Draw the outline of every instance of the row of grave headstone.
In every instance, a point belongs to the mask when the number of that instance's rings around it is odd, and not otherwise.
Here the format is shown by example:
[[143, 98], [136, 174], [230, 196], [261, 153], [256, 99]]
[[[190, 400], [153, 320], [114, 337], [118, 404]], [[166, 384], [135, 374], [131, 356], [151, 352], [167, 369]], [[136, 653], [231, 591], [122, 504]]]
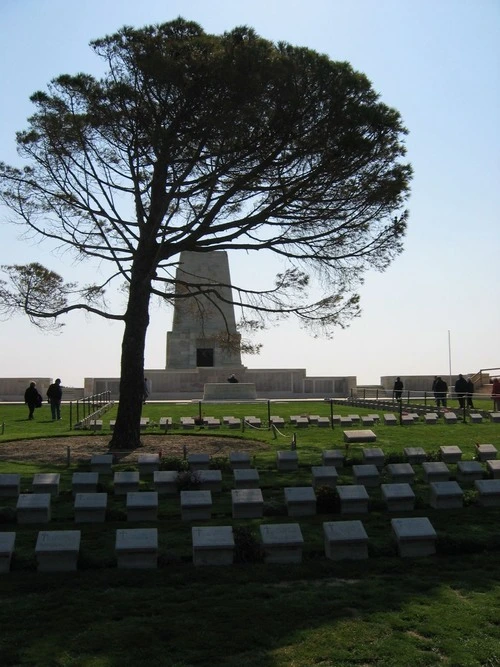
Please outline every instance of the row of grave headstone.
[[[316, 415], [291, 415], [288, 422], [295, 428], [306, 428], [310, 425], [315, 425], [319, 427], [329, 427], [332, 423], [344, 426], [348, 426], [360, 424], [367, 426], [377, 424], [380, 420], [380, 414], [359, 415], [355, 414], [345, 415], [335, 414], [331, 417]], [[428, 424], [438, 424], [440, 417], [446, 424], [456, 424], [459, 420], [456, 413], [451, 411], [431, 412], [420, 415], [416, 413], [404, 413], [399, 417], [392, 413], [383, 414], [384, 425], [389, 426], [401, 424], [410, 425], [420, 422]], [[205, 416], [200, 419], [192, 417], [181, 417], [179, 424], [183, 429], [192, 429], [202, 425], [208, 428], [218, 428], [222, 426], [237, 429], [242, 427], [242, 419], [231, 416], [225, 416], [221, 419], [211, 416]], [[262, 419], [251, 415], [243, 417], [243, 421], [247, 426], [258, 428], [262, 426]], [[287, 421], [280, 416], [272, 415], [269, 420], [270, 424], [278, 428], [285, 427]], [[161, 417], [158, 424], [160, 429], [167, 430], [175, 425], [171, 417]], [[93, 419], [88, 422], [89, 428], [93, 430], [103, 430], [104, 423], [102, 419]], [[469, 418], [472, 423], [478, 424], [483, 422], [483, 415], [479, 413], [470, 413]], [[146, 430], [152, 423], [149, 418], [143, 417], [140, 423], [142, 430]], [[489, 416], [490, 421], [494, 423], [500, 423], [500, 413], [492, 412]], [[109, 427], [112, 431], [117, 420], [109, 420]]]
[[[81, 540], [81, 531], [77, 530], [38, 531], [35, 552], [38, 572], [77, 571]], [[153, 528], [116, 529], [115, 552], [118, 568], [129, 569], [156, 569], [158, 565], [158, 528]], [[324, 551], [326, 557], [334, 561], [347, 560], [359, 560], [368, 558], [368, 548], [369, 538], [361, 520], [345, 521], [329, 521], [323, 523]], [[235, 542], [232, 526], [193, 526], [191, 532], [193, 565], [198, 566], [230, 565], [234, 562]], [[263, 524], [259, 526], [261, 548], [264, 562], [276, 564], [301, 564], [304, 540], [299, 523]], [[437, 534], [428, 517], [410, 517], [406, 518], [393, 518], [390, 524], [400, 557], [413, 557], [432, 556], [436, 551]], [[16, 532], [2, 532], [0, 536], [0, 572], [8, 572], [15, 547]]]

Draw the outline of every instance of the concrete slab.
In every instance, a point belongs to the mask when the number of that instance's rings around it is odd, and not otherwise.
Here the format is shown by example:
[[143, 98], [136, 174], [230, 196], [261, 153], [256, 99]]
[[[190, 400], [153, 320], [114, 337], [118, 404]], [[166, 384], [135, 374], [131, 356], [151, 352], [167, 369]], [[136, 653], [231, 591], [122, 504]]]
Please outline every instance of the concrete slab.
[[200, 490], [206, 490], [211, 491], [215, 493], [220, 493], [222, 490], [222, 472], [219, 470], [201, 470], [197, 473], [199, 481], [199, 486]]
[[312, 476], [312, 482], [313, 486], [326, 486], [334, 489], [336, 486], [338, 478], [338, 474], [336, 468], [333, 466], [314, 466], [311, 468]]
[[20, 494], [16, 506], [16, 512], [17, 524], [47, 523], [50, 521], [51, 511], [51, 496], [48, 492], [47, 494], [38, 493], [36, 494]]
[[411, 464], [407, 463], [395, 463], [387, 465], [387, 469], [392, 483], [405, 483], [410, 484], [414, 483], [415, 477], [415, 472]]
[[261, 489], [234, 489], [231, 491], [232, 503], [232, 516], [234, 519], [247, 518], [260, 518], [263, 514], [263, 497]]
[[59, 496], [60, 473], [38, 473], [34, 475], [32, 485], [32, 492], [36, 494], [43, 493], [41, 494], [48, 493], [52, 496]]
[[178, 470], [169, 470], [167, 471], [155, 471], [153, 474], [153, 482], [155, 490], [161, 495], [165, 495], [176, 496], [179, 490], [178, 485]]
[[278, 471], [294, 471], [298, 469], [298, 455], [296, 451], [290, 450], [286, 450], [282, 451], [276, 451], [276, 463]]
[[136, 492], [139, 490], [140, 480], [139, 471], [118, 471], [114, 473], [113, 487], [115, 495], [125, 495], [130, 492]]
[[451, 473], [446, 463], [442, 462], [424, 462], [422, 465], [424, 476], [424, 480], [429, 483], [432, 482], [441, 482], [450, 481]]
[[0, 574], [10, 572], [10, 566], [15, 544], [16, 534], [15, 532], [0, 532]]
[[265, 563], [295, 564], [302, 562], [302, 550], [304, 542], [300, 527], [298, 523], [287, 523], [285, 524], [260, 524], [260, 531], [264, 556]]
[[20, 492], [20, 474], [12, 473], [2, 473], [0, 476], [0, 497], [17, 497]]
[[343, 485], [337, 486], [337, 491], [340, 501], [340, 510], [341, 514], [360, 514], [368, 512], [369, 495], [364, 486], [353, 484], [351, 485]]
[[233, 470], [240, 469], [251, 469], [251, 459], [250, 454], [244, 452], [240, 452], [236, 451], [234, 452], [230, 452], [229, 457], [230, 465]]
[[484, 462], [488, 460], [492, 460], [497, 458], [497, 448], [492, 444], [476, 444], [477, 457], [480, 461]]
[[38, 534], [35, 551], [38, 572], [44, 572], [76, 571], [80, 545], [81, 535], [81, 531], [77, 530], [61, 530], [59, 531], [40, 531]]
[[325, 553], [326, 557], [332, 560], [358, 560], [368, 558], [368, 536], [361, 521], [357, 520], [351, 521], [323, 522], [324, 543]]
[[211, 519], [212, 505], [211, 491], [194, 490], [186, 490], [180, 492], [181, 514], [182, 521], [205, 520]]
[[338, 470], [343, 468], [345, 460], [345, 455], [343, 451], [336, 449], [332, 450], [324, 450], [322, 453], [322, 460], [323, 466], [334, 466]]
[[156, 521], [158, 517], [158, 493], [155, 491], [145, 491], [141, 492], [131, 492], [127, 493], [126, 503], [127, 515], [127, 521]]
[[349, 443], [361, 443], [376, 442], [376, 436], [373, 431], [368, 429], [362, 430], [344, 431], [344, 442]]
[[439, 449], [440, 455], [443, 462], [450, 464], [456, 463], [461, 460], [462, 454], [461, 449], [457, 446], [440, 446]]
[[287, 507], [288, 516], [296, 517], [299, 516], [314, 516], [316, 513], [316, 495], [312, 486], [310, 487], [288, 487], [284, 488], [285, 503]]
[[74, 515], [76, 523], [100, 523], [104, 522], [106, 518], [106, 514], [108, 495], [107, 493], [76, 493], [74, 503]]
[[435, 509], [457, 509], [463, 507], [463, 492], [457, 481], [448, 481], [444, 482], [430, 482], [430, 505]]
[[109, 454], [105, 454], [101, 455], [92, 455], [90, 463], [91, 471], [106, 475], [108, 474], [111, 475], [112, 473], [113, 455]]
[[253, 489], [259, 488], [260, 484], [260, 480], [258, 470], [254, 469], [236, 469], [233, 471], [234, 479], [234, 484], [236, 489], [255, 488]]
[[95, 472], [77, 472], [72, 475], [72, 493], [74, 498], [79, 493], [96, 493], [99, 479], [99, 473]]
[[187, 458], [190, 469], [194, 471], [208, 470], [210, 466], [210, 455], [203, 453], [192, 453], [194, 454], [189, 454]]
[[471, 483], [484, 477], [484, 471], [482, 466], [480, 462], [476, 461], [459, 461], [457, 464], [457, 481], [465, 483]]
[[435, 425], [438, 423], [439, 415], [436, 413], [426, 413], [424, 416], [424, 420], [425, 424], [431, 425]]
[[386, 426], [395, 426], [398, 424], [398, 420], [394, 414], [390, 413], [387, 413], [383, 415], [384, 422]]
[[400, 557], [423, 557], [435, 554], [436, 551], [435, 546], [437, 535], [431, 523], [427, 517], [411, 517], [407, 518], [396, 518], [391, 520], [391, 527], [396, 539]]
[[360, 485], [371, 488], [379, 486], [380, 482], [380, 473], [376, 465], [370, 464], [364, 465], [353, 465], [352, 467], [354, 482], [355, 485]]
[[500, 506], [500, 479], [490, 479], [486, 480], [476, 480], [474, 483], [476, 489], [478, 493], [478, 504], [484, 507], [496, 507]]
[[139, 529], [118, 529], [116, 532], [115, 551], [119, 569], [156, 569], [158, 557], [158, 530], [155, 528], [141, 528]]
[[500, 479], [500, 460], [487, 460], [486, 465], [488, 473], [493, 479]]
[[422, 463], [426, 461], [427, 455], [425, 451], [422, 447], [404, 447], [404, 453], [407, 459], [409, 464], [418, 464]]
[[385, 462], [385, 456], [381, 448], [362, 448], [362, 454], [363, 462], [366, 464], [371, 464], [376, 466], [380, 471], [383, 467]]
[[457, 422], [457, 417], [455, 413], [451, 412], [444, 412], [443, 414], [444, 422], [447, 424], [456, 424]]
[[382, 484], [381, 489], [388, 511], [392, 512], [413, 511], [415, 507], [415, 495], [409, 483], [395, 483], [393, 484]]
[[212, 565], [230, 565], [233, 563], [235, 542], [234, 541], [233, 530], [231, 526], [212, 526], [208, 527], [192, 527], [192, 544], [193, 562], [195, 566]]
[[160, 470], [160, 457], [159, 453], [147, 453], [145, 454], [140, 454], [138, 457], [138, 464], [139, 472], [141, 477], [154, 474], [154, 472]]

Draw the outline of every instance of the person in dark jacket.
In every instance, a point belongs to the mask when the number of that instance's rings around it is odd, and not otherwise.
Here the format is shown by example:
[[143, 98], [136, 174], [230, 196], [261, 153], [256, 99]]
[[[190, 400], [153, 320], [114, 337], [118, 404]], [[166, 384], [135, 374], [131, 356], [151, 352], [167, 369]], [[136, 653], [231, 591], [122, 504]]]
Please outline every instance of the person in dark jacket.
[[467, 407], [473, 409], [474, 409], [473, 400], [474, 388], [475, 390], [474, 384], [471, 378], [467, 378]]
[[239, 382], [237, 378], [234, 374], [232, 374], [227, 378], [227, 382], [232, 383], [237, 383]]
[[442, 407], [446, 408], [447, 402], [447, 398], [448, 386], [446, 382], [442, 378], [438, 376], [435, 382], [434, 389], [435, 387], [436, 405], [439, 409], [441, 403]]
[[43, 401], [42, 397], [36, 388], [36, 384], [33, 380], [29, 386], [26, 390], [24, 396], [24, 402], [28, 405], [29, 411], [29, 415], [28, 419], [30, 420], [34, 419], [34, 414], [35, 408], [40, 407]]
[[393, 394], [394, 398], [398, 401], [401, 401], [403, 389], [404, 387], [403, 383], [400, 378], [401, 377], [397, 377], [393, 387]]
[[52, 416], [52, 420], [61, 420], [60, 408], [62, 397], [62, 392], [61, 381], [58, 377], [54, 383], [50, 385], [47, 391], [47, 396], [50, 404]]
[[465, 405], [465, 395], [467, 394], [468, 388], [467, 380], [463, 376], [462, 374], [459, 374], [458, 378], [455, 383], [455, 392], [459, 401], [459, 405], [460, 409], [463, 409]]

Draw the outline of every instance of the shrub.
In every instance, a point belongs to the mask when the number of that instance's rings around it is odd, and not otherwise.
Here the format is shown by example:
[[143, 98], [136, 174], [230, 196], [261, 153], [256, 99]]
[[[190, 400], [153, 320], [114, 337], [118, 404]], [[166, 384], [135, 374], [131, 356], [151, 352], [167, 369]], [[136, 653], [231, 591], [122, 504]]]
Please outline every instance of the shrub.
[[201, 483], [199, 475], [196, 471], [182, 470], [178, 472], [176, 483], [179, 492], [187, 490], [195, 490], [199, 489]]
[[211, 458], [209, 468], [212, 469], [217, 469], [223, 472], [228, 472], [232, 470], [229, 460], [228, 456], [215, 456]]
[[184, 471], [188, 470], [188, 464], [187, 460], [179, 457], [170, 456], [166, 456], [161, 458], [160, 465], [160, 470], [171, 470]]
[[260, 543], [248, 527], [243, 527], [242, 526], [233, 528], [233, 533], [235, 545], [234, 555], [236, 563], [250, 563], [261, 562], [263, 559], [262, 549]]
[[269, 499], [271, 500], [264, 502], [263, 507], [263, 516], [287, 516], [287, 511], [286, 504], [281, 501], [273, 499]]

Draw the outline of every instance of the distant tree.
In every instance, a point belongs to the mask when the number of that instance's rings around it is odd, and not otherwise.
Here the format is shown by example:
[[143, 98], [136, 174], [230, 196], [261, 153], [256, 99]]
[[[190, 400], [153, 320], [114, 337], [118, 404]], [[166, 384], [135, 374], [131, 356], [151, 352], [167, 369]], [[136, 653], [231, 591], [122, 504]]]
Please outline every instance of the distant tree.
[[[284, 259], [286, 267], [264, 293], [242, 285], [232, 285], [234, 305], [240, 306], [250, 322], [273, 315], [294, 315], [316, 332], [329, 334], [334, 326], [343, 326], [359, 312], [358, 296], [353, 291], [367, 268], [383, 270], [400, 251], [408, 214], [403, 207], [408, 194], [412, 168], [404, 161], [404, 127], [398, 112], [380, 102], [368, 79], [345, 62], [336, 62], [309, 49], [267, 41], [245, 26], [219, 36], [207, 34], [197, 24], [180, 19], [168, 23], [136, 29], [127, 27], [90, 45], [107, 63], [107, 74], [100, 81], [88, 74], [62, 75], [50, 82], [47, 92], [36, 92], [31, 99], [36, 108], [27, 130], [17, 134], [18, 149], [27, 166], [21, 169], [0, 164], [0, 197], [18, 221], [39, 235], [75, 249], [77, 257], [110, 263], [109, 276], [100, 284], [79, 288], [39, 264], [4, 267], [6, 278], [0, 286], [0, 301], [5, 315], [21, 309], [39, 326], [58, 326], [62, 315], [77, 309], [124, 321], [119, 408], [111, 445], [128, 449], [139, 445], [145, 342], [152, 294], [172, 302], [175, 297], [220, 296], [213, 284], [176, 285], [175, 263], [180, 251], [267, 250]], [[105, 290], [117, 283], [126, 284], [128, 303], [123, 313], [111, 313], [104, 300]], [[311, 297], [310, 274], [320, 280], [322, 298]]]

